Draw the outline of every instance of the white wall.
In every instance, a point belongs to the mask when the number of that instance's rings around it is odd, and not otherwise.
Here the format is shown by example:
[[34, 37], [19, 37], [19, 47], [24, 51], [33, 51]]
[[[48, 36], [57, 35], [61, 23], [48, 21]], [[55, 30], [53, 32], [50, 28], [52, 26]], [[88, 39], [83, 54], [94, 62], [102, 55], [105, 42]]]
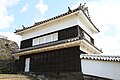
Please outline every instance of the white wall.
[[[84, 19], [78, 15], [74, 14], [71, 15], [67, 16], [66, 16], [55, 20], [47, 24], [36, 26], [35, 28], [22, 33], [21, 36], [22, 36], [22, 40], [28, 39], [34, 37], [48, 33], [56, 31], [70, 27], [74, 26], [75, 25], [81, 25], [79, 26], [83, 29], [91, 36], [93, 35], [91, 28], [85, 21], [86, 20], [82, 20]], [[79, 12], [78, 14], [80, 14]]]
[[82, 69], [83, 74], [93, 75], [96, 76], [108, 78], [116, 80], [120, 80], [120, 62], [105, 61], [91, 60], [82, 59], [81, 61]]
[[92, 31], [89, 26], [90, 25], [88, 25], [84, 22], [82, 18], [78, 17], [77, 24], [78, 22], [78, 26], [79, 24], [81, 28], [85, 31], [91, 36], [93, 35]]
[[67, 28], [72, 26], [77, 25], [77, 18], [76, 17], [78, 16], [74, 15], [63, 19], [57, 20], [51, 23], [45, 24], [47, 25], [39, 26], [39, 27], [28, 31], [23, 33], [22, 36], [22, 40], [23, 40], [37, 36], [52, 32]]

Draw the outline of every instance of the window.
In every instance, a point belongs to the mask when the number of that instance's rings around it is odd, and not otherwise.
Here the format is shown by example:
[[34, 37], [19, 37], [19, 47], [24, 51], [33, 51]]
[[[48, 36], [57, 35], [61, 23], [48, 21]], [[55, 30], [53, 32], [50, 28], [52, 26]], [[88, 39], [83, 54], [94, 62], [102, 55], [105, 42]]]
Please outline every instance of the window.
[[46, 38], [46, 42], [51, 42], [52, 40], [52, 36], [50, 35], [45, 36]]
[[52, 33], [52, 39], [53, 41], [57, 41], [58, 39], [58, 33], [54, 33], [53, 35]]
[[39, 38], [35, 38], [34, 40], [33, 38], [33, 46], [36, 45], [40, 44], [39, 43]]
[[45, 36], [39, 38], [39, 44], [41, 44], [45, 43], [45, 38], [43, 37]]
[[38, 38], [33, 39], [33, 46], [36, 45], [46, 43], [54, 41], [57, 41], [58, 39], [58, 33], [52, 33], [54, 34], [45, 35], [47, 36], [42, 36]]

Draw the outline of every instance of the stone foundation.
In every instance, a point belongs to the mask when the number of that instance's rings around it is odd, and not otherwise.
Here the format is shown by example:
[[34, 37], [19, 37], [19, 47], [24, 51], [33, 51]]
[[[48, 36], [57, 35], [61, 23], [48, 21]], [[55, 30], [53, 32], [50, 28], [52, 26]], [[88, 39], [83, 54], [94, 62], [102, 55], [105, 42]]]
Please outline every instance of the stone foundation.
[[35, 77], [37, 77], [38, 80], [84, 80], [82, 76], [82, 73], [78, 72], [59, 72], [61, 73], [57, 72], [59, 73], [52, 72], [48, 72], [46, 73], [26, 73], [29, 75]]

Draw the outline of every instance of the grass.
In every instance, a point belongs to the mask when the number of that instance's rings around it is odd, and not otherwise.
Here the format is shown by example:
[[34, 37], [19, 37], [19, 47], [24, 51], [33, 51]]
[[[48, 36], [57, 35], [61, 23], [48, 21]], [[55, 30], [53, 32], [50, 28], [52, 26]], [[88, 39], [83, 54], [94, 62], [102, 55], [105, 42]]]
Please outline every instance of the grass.
[[37, 80], [37, 79], [30, 76], [28, 76], [20, 74], [0, 74], [0, 80]]

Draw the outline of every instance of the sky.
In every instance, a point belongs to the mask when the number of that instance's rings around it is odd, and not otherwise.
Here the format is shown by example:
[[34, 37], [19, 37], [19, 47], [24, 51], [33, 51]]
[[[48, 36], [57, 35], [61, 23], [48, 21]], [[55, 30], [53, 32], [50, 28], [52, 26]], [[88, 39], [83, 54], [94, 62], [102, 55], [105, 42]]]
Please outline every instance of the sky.
[[103, 54], [116, 55], [120, 55], [120, 21], [119, 23], [120, 15], [120, 0], [0, 0], [0, 35], [3, 35], [8, 37], [8, 39], [17, 42], [20, 46], [20, 42], [21, 38], [19, 35], [14, 35], [15, 29], [21, 29], [23, 24], [26, 27], [33, 25], [36, 22], [50, 18], [68, 11], [68, 7], [70, 7], [72, 9], [76, 8], [78, 7], [80, 3], [86, 3], [87, 8], [88, 7], [90, 15], [92, 21], [100, 31], [100, 33], [93, 36], [95, 40], [95, 44], [98, 48], [103, 50]]

